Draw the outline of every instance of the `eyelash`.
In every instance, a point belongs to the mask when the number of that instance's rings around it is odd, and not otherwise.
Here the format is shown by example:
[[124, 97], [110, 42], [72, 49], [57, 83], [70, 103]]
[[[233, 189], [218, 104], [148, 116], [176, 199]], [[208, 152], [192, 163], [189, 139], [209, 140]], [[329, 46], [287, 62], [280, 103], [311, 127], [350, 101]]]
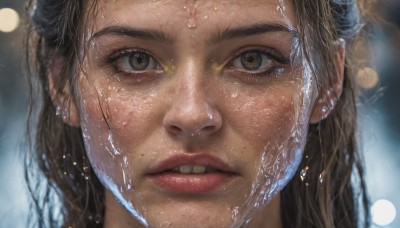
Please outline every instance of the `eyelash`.
[[[290, 60], [277, 52], [277, 51], [264, 48], [260, 47], [254, 47], [252, 48], [248, 48], [237, 51], [233, 58], [227, 61], [227, 62], [223, 68], [227, 67], [227, 70], [238, 70], [240, 74], [245, 74], [250, 75], [254, 77], [262, 77], [268, 76], [278, 69], [284, 69], [277, 65], [284, 65], [289, 64]], [[157, 59], [152, 56], [149, 52], [138, 48], [132, 49], [123, 49], [112, 54], [110, 56], [106, 62], [106, 64], [112, 66], [114, 71], [127, 77], [132, 78], [132, 76], [136, 78], [140, 78], [142, 76], [149, 76], [150, 74], [154, 76], [159, 73], [163, 72], [163, 68]], [[262, 70], [258, 72], [254, 72], [244, 69], [240, 69], [234, 66], [235, 60], [242, 58], [244, 54], [253, 52], [262, 55], [267, 58], [272, 62], [272, 66], [266, 70]], [[123, 58], [128, 58], [134, 54], [138, 54], [140, 53], [145, 55], [153, 61], [157, 65], [157, 69], [149, 70], [136, 71], [122, 70], [119, 61], [123, 61]]]
[[251, 47], [253, 48], [240, 49], [240, 50], [236, 52], [233, 59], [230, 59], [227, 64], [228, 65], [228, 69], [234, 69], [232, 70], [238, 69], [237, 67], [233, 66], [235, 60], [239, 60], [244, 54], [253, 52], [262, 55], [267, 58], [271, 61], [272, 66], [266, 70], [257, 71], [255, 72], [243, 69], [243, 70], [239, 69], [240, 73], [249, 74], [256, 77], [268, 76], [275, 71], [279, 69], [283, 69], [283, 67], [279, 67], [279, 66], [286, 65], [290, 63], [290, 59], [285, 57], [275, 50], [268, 49], [261, 47]]
[[162, 68], [158, 60], [155, 59], [152, 54], [147, 51], [141, 49], [135, 48], [133, 49], [125, 49], [115, 52], [107, 59], [106, 64], [111, 65], [116, 73], [121, 73], [131, 77], [136, 74], [144, 74], [148, 73], [149, 70], [140, 70], [142, 71], [137, 70], [133, 72], [128, 70], [124, 70], [118, 65], [122, 64], [118, 62], [123, 61], [124, 58], [130, 58], [132, 55], [137, 54], [143, 54], [147, 56], [150, 60], [152, 64], [156, 64], [157, 69], [154, 70], [162, 70]]

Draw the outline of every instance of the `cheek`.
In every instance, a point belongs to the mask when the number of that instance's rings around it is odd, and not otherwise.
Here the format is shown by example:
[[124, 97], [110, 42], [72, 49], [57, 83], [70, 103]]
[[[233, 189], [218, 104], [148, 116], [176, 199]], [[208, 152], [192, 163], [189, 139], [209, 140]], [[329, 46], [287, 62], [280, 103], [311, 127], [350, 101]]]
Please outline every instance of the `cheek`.
[[264, 93], [268, 95], [253, 96], [252, 98], [246, 97], [241, 98], [239, 95], [238, 99], [233, 103], [234, 107], [230, 110], [236, 110], [231, 114], [232, 122], [238, 130], [237, 132], [248, 141], [254, 143], [259, 149], [269, 143], [273, 143], [275, 144], [283, 141], [289, 137], [295, 124], [294, 117], [296, 112], [291, 94], [282, 94], [276, 95], [269, 93]]
[[154, 95], [142, 95], [145, 93], [133, 94], [136, 92], [127, 91], [127, 89], [122, 89], [109, 85], [111, 86], [106, 86], [96, 92], [86, 93], [84, 99], [85, 102], [81, 104], [80, 114], [86, 117], [83, 121], [83, 124], [88, 130], [91, 135], [105, 135], [112, 134], [113, 138], [120, 143], [119, 147], [123, 147], [124, 143], [123, 140], [129, 138], [129, 142], [134, 143], [140, 142], [142, 138], [148, 134], [148, 129], [152, 128], [157, 123], [156, 112], [154, 112], [154, 108], [159, 104], [156, 100]]
[[111, 98], [105, 104], [109, 107], [109, 123], [112, 133], [115, 137], [121, 143], [120, 147], [128, 144], [133, 145], [137, 145], [151, 135], [151, 129], [158, 123], [160, 118], [157, 118], [157, 112], [154, 111], [155, 107], [158, 107], [158, 103], [153, 97], [147, 96], [138, 96], [127, 93], [116, 94], [110, 95]]
[[[124, 160], [124, 156], [129, 156], [128, 160], [132, 161], [131, 157], [140, 156], [135, 154], [132, 150], [139, 147], [152, 134], [152, 130], [159, 120], [157, 117], [157, 112], [154, 111], [154, 107], [160, 108], [155, 96], [150, 93], [133, 94], [132, 90], [122, 89], [117, 89], [113, 85], [99, 86], [91, 86], [87, 84], [81, 84], [80, 92], [81, 91], [79, 108], [81, 119], [81, 124], [86, 150], [91, 163], [101, 180], [104, 173], [117, 183], [121, 182], [119, 173], [122, 167], [126, 166]], [[104, 184], [106, 180], [102, 180]]]
[[301, 157], [297, 145], [292, 144], [293, 138], [293, 133], [297, 131], [299, 126], [296, 116], [303, 109], [294, 94], [301, 94], [296, 92], [290, 87], [280, 87], [275, 89], [265, 90], [259, 93], [240, 95], [228, 102], [230, 110], [235, 110], [227, 116], [228, 121], [235, 133], [235, 145], [239, 148], [245, 148], [243, 153], [239, 155], [249, 169], [246, 171], [253, 181], [259, 179], [260, 172], [271, 178], [271, 182], [279, 183], [279, 185], [284, 184], [291, 178], [296, 170]]

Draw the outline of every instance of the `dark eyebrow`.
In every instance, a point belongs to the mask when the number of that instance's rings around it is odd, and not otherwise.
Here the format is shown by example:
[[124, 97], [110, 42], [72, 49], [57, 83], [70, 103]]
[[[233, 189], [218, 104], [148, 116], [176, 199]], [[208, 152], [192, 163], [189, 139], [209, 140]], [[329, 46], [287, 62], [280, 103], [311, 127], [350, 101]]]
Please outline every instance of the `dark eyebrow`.
[[236, 28], [228, 28], [222, 31], [219, 31], [212, 35], [211, 38], [210, 42], [212, 43], [216, 43], [220, 42], [224, 40], [232, 39], [236, 38], [240, 38], [248, 36], [257, 35], [269, 32], [287, 32], [291, 34], [295, 37], [299, 36], [298, 32], [294, 29], [291, 28], [285, 24], [277, 23], [261, 23], [257, 24], [254, 24], [249, 26], [245, 26]]
[[165, 32], [161, 31], [154, 30], [148, 29], [139, 29], [121, 26], [110, 26], [104, 28], [97, 32], [92, 35], [89, 40], [90, 41], [104, 35], [111, 35], [128, 36], [141, 39], [147, 39], [164, 42], [171, 43], [172, 43], [172, 39]]

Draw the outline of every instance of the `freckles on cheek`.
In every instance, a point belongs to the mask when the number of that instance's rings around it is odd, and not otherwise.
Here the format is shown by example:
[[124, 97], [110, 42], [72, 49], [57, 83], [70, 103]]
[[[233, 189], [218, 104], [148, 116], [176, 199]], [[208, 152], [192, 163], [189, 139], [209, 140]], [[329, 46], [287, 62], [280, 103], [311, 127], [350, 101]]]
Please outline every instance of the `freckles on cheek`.
[[91, 93], [85, 94], [83, 95], [80, 104], [80, 115], [82, 119], [83, 128], [87, 128], [87, 130], [89, 130], [95, 128], [102, 129], [107, 126], [105, 119], [107, 116], [107, 112], [104, 108], [101, 101], [97, 95], [93, 92], [89, 92]]
[[141, 107], [135, 104], [134, 102], [117, 100], [117, 101], [108, 102], [108, 106], [110, 107], [109, 113], [110, 127], [113, 133], [118, 135], [125, 136], [129, 133], [131, 135], [137, 135], [145, 122], [146, 122], [146, 115], [147, 111]]
[[151, 128], [152, 130], [157, 122], [157, 113], [154, 109], [157, 103], [154, 99], [154, 97], [148, 96], [141, 96], [124, 91], [120, 93], [109, 94], [109, 99], [104, 100], [104, 106], [106, 107], [108, 114], [107, 118], [111, 133], [116, 141], [120, 144], [122, 148], [129, 145], [130, 146], [136, 145], [144, 141], [147, 136], [152, 133]]
[[152, 129], [151, 121], [152, 115], [150, 115], [152, 105], [147, 103], [153, 103], [148, 99], [138, 98], [131, 94], [126, 92], [121, 95], [114, 91], [110, 92], [103, 91], [102, 95], [98, 96], [90, 92], [86, 93], [81, 103], [81, 113], [84, 117], [82, 120], [82, 128], [84, 136], [86, 150], [93, 166], [98, 170], [106, 171], [111, 178], [114, 178], [114, 174], [120, 170], [120, 164], [123, 164], [121, 158], [134, 156], [134, 153], [139, 144], [145, 141], [145, 137], [152, 132], [148, 129]]
[[239, 124], [238, 128], [242, 135], [249, 137], [249, 140], [261, 142], [279, 142], [289, 138], [290, 135], [295, 124], [294, 122], [295, 110], [292, 99], [287, 97], [277, 98], [267, 99], [263, 98], [255, 99], [253, 101], [239, 107], [235, 113], [233, 113], [237, 118], [235, 122]]

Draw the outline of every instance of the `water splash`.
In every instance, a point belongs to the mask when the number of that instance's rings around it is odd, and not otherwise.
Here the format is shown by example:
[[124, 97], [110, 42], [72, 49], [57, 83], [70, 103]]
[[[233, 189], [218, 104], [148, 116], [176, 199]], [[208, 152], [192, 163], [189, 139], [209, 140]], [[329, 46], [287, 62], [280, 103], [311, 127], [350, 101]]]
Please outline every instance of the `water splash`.
[[[121, 155], [121, 153], [117, 147], [115, 145], [112, 133], [111, 134], [111, 130], [108, 135], [107, 141], [108, 139], [109, 146], [106, 147], [107, 150], [114, 159], [115, 157], [116, 156]], [[111, 148], [109, 147], [110, 145], [111, 147]]]
[[132, 215], [145, 227], [148, 228], [149, 226], [147, 221], [145, 218], [144, 208], [142, 204], [142, 199], [139, 194], [135, 191], [132, 190], [131, 193], [133, 193], [133, 197], [134, 203], [132, 203], [132, 201], [125, 199], [117, 185], [114, 182], [104, 171], [98, 168], [96, 168], [98, 177], [102, 180], [103, 184], [108, 188], [119, 201], [130, 213]]

